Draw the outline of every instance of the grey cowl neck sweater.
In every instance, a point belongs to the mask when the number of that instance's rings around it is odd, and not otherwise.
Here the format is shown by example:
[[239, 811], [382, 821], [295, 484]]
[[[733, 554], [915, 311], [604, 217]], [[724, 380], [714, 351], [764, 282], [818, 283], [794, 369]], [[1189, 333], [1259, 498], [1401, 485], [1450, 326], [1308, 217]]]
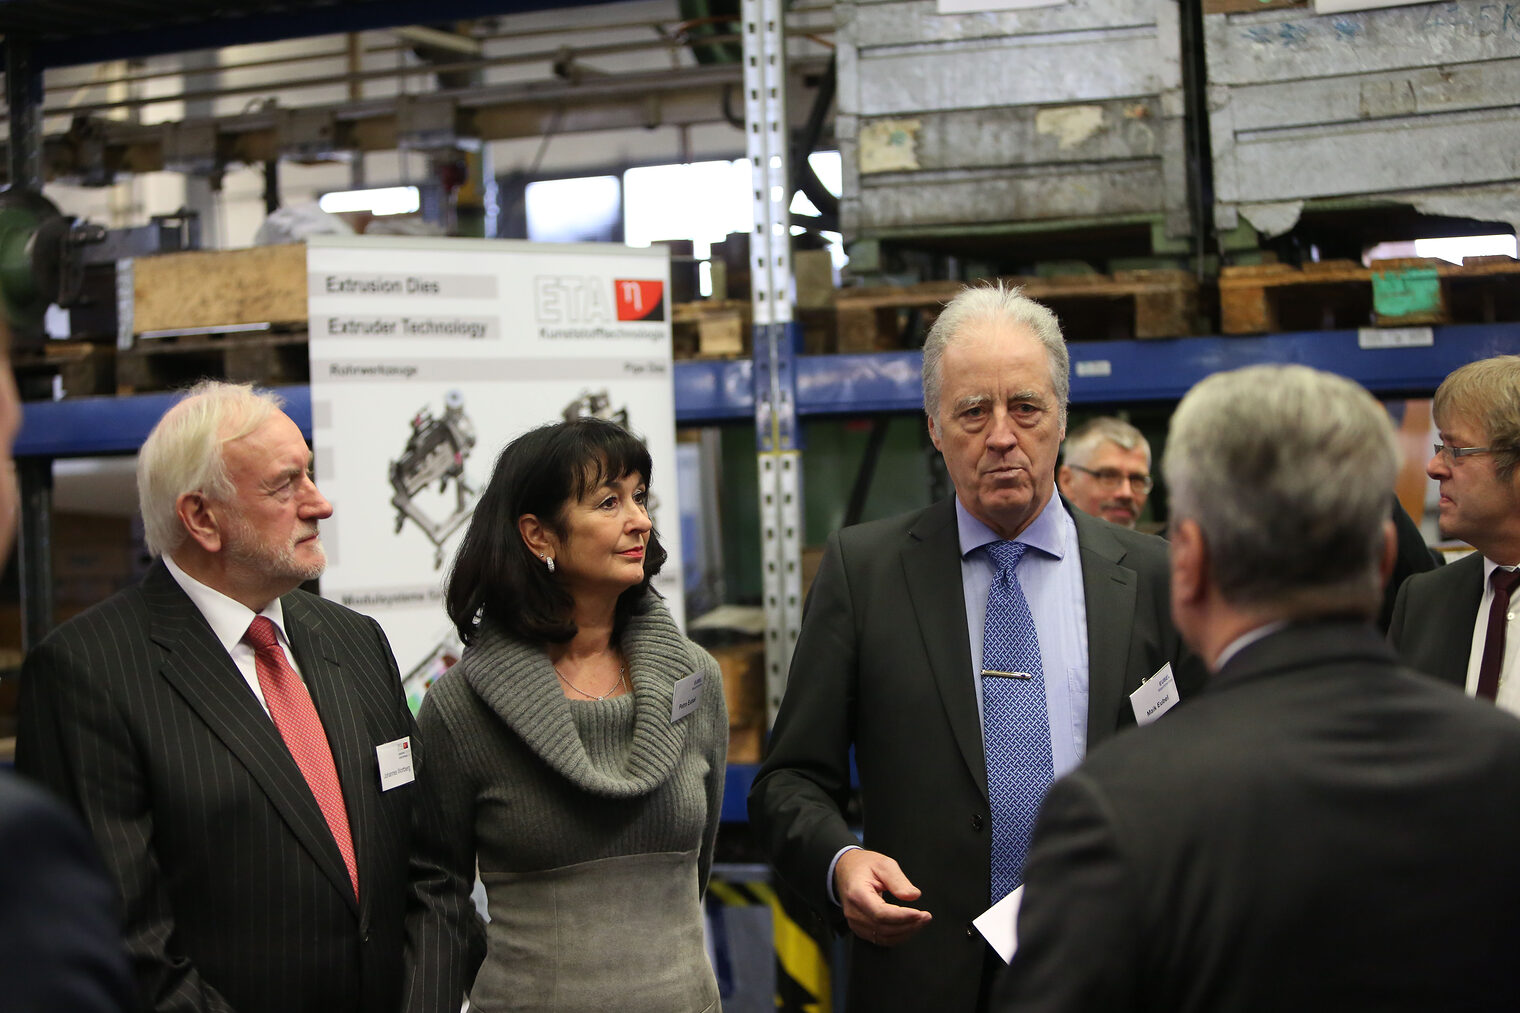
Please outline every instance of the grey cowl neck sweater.
[[[619, 641], [628, 662], [634, 708], [632, 737], [622, 770], [609, 769], [604, 755], [592, 761], [571, 708], [590, 708], [616, 721], [627, 698], [575, 704], [563, 695], [552, 665], [541, 646], [514, 639], [493, 624], [482, 623], [465, 676], [475, 693], [526, 745], [556, 772], [587, 792], [611, 798], [630, 798], [647, 794], [668, 780], [682, 755], [688, 721], [671, 722], [674, 681], [697, 672], [702, 665], [660, 601], [651, 594], [640, 613], [631, 618]], [[704, 686], [704, 692], [721, 692], [720, 686]]]

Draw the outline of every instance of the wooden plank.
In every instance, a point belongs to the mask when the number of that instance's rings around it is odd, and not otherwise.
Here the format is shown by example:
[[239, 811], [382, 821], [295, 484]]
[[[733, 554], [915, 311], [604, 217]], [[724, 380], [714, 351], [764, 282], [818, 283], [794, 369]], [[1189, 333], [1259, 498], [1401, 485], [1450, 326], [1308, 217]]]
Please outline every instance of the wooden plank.
[[1296, 266], [1280, 265], [1223, 268], [1218, 282], [1221, 308], [1221, 330], [1227, 334], [1248, 334], [1319, 327], [1390, 326], [1460, 322], [1504, 322], [1520, 316], [1520, 261], [1509, 257], [1483, 257], [1458, 265], [1432, 258], [1389, 258], [1364, 266], [1352, 261], [1333, 261]]
[[134, 333], [263, 322], [278, 323], [305, 322], [307, 314], [306, 244], [284, 245], [220, 251], [195, 251], [138, 258], [134, 262]]
[[[1004, 286], [1020, 288], [1025, 296], [1050, 305], [1061, 319], [1070, 340], [1095, 340], [1107, 337], [1175, 337], [1195, 333], [1198, 314], [1198, 280], [1191, 272], [1172, 269], [1117, 271], [1112, 276], [1093, 274], [1042, 276], [1010, 276], [999, 279]], [[902, 348], [900, 311], [916, 309], [933, 313], [968, 286], [960, 281], [932, 281], [914, 285], [842, 289], [835, 294], [839, 352], [864, 352]]]

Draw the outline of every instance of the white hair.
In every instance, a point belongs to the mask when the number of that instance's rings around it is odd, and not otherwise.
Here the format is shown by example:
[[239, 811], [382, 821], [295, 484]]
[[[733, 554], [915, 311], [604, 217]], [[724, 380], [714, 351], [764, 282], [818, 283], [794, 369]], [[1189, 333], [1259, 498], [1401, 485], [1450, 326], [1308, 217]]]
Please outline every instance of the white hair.
[[1212, 573], [1225, 600], [1234, 604], [1278, 606], [1293, 614], [1356, 612], [1375, 614], [1381, 595], [1380, 564], [1399, 460], [1394, 431], [1386, 410], [1362, 387], [1344, 378], [1298, 365], [1259, 365], [1209, 376], [1184, 397], [1173, 416], [1163, 459], [1173, 522], [1189, 518], [1199, 525], [1209, 550]]
[[990, 322], [1028, 328], [1045, 349], [1050, 366], [1052, 387], [1059, 406], [1059, 418], [1063, 428], [1070, 393], [1069, 356], [1058, 320], [1049, 308], [1023, 295], [1022, 289], [997, 283], [964, 289], [944, 306], [927, 335], [923, 351], [922, 381], [924, 410], [931, 419], [938, 418], [941, 378], [941, 360], [946, 347], [965, 332], [971, 323]]
[[182, 545], [188, 534], [178, 516], [177, 501], [182, 494], [198, 492], [214, 500], [227, 501], [235, 492], [226, 471], [223, 446], [258, 429], [273, 413], [283, 409], [283, 400], [273, 392], [256, 390], [250, 385], [208, 380], [196, 384], [158, 421], [140, 449], [137, 464], [138, 495], [147, 546], [154, 555], [170, 554]]
[[1104, 442], [1113, 443], [1126, 452], [1138, 448], [1143, 449], [1147, 462], [1151, 460], [1151, 450], [1148, 442], [1139, 429], [1124, 420], [1109, 416], [1100, 416], [1089, 420], [1068, 434], [1063, 444], [1063, 461], [1068, 464], [1085, 466]]

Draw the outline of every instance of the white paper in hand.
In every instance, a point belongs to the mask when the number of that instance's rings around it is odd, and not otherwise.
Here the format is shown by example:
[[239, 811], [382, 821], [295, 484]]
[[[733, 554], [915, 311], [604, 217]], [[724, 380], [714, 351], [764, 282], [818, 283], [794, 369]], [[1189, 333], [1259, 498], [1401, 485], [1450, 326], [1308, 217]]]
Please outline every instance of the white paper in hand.
[[1010, 962], [1017, 948], [1017, 918], [1025, 886], [1021, 885], [973, 920], [973, 924], [1006, 963]]

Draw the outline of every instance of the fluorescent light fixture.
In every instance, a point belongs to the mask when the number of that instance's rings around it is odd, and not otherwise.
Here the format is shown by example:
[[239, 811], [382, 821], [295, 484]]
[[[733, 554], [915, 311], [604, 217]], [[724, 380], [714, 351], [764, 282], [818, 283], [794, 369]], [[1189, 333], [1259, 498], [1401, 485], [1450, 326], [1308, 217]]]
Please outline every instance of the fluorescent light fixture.
[[1489, 256], [1497, 255], [1513, 257], [1517, 256], [1517, 239], [1512, 235], [1481, 236], [1421, 239], [1415, 241], [1416, 256], [1443, 259], [1460, 264], [1464, 257]]
[[416, 213], [420, 208], [419, 188], [415, 186], [394, 187], [332, 192], [323, 195], [318, 202], [322, 211], [332, 213], [368, 211], [377, 216]]

